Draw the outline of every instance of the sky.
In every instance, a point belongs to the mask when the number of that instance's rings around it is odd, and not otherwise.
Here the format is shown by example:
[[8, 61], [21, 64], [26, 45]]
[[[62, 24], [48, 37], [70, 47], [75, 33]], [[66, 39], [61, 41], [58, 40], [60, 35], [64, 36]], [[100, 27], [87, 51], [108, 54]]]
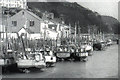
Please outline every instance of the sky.
[[118, 7], [118, 19], [120, 23], [120, 2], [119, 0]]
[[85, 7], [91, 9], [89, 10], [95, 11], [102, 15], [112, 16], [113, 17], [118, 19], [118, 3], [116, 2], [79, 2], [79, 4]]

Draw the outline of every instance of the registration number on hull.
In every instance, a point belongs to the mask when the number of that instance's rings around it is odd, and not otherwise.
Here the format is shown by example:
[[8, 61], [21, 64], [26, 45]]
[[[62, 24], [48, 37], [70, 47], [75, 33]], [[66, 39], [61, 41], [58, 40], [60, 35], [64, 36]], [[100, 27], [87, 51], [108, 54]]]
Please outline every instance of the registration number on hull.
[[79, 53], [76, 55], [81, 56], [88, 56], [88, 53]]
[[62, 58], [66, 57], [70, 57], [70, 53], [57, 53], [57, 57], [64, 57]]

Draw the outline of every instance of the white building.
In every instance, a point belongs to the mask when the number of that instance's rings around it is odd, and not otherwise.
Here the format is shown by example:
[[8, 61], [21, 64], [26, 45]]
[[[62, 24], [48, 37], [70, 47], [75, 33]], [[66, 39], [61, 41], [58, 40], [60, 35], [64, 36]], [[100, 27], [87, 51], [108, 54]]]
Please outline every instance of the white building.
[[[48, 39], [46, 38], [57, 40], [55, 39], [60, 39], [61, 37], [66, 38], [64, 37], [68, 37], [69, 33], [67, 32], [69, 31], [68, 28], [70, 27], [66, 26], [68, 25], [62, 24], [54, 20], [44, 19], [41, 18], [32, 12], [27, 10], [23, 10], [25, 9], [22, 10], [14, 15], [12, 16], [7, 20], [9, 27], [7, 27], [7, 32], [9, 33], [8, 37], [12, 37], [17, 38], [17, 37], [18, 36], [13, 33], [18, 33], [20, 35], [23, 33], [27, 34], [27, 37], [30, 39], [38, 39], [43, 38]], [[10, 34], [11, 32], [11, 36]]]
[[53, 22], [49, 20], [44, 20], [44, 22], [41, 22], [41, 29], [40, 29], [42, 34], [46, 36], [44, 37], [47, 38], [56, 39], [58, 34], [57, 30], [58, 26], [58, 24], [56, 24]]
[[27, 1], [25, 0], [0, 0], [0, 6], [12, 8], [20, 8], [25, 9], [27, 4]]

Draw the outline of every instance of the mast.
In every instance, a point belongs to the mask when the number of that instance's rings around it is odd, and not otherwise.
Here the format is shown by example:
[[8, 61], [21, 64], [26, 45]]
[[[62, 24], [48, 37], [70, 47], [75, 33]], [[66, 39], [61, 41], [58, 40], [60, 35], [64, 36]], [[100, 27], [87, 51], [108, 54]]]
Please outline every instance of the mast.
[[[26, 48], [28, 48], [28, 43], [27, 36], [28, 38], [27, 33], [24, 34], [26, 35], [22, 35], [24, 36], [24, 40], [23, 41], [23, 37], [21, 35], [22, 44], [23, 42], [23, 49], [24, 47], [23, 51], [24, 49], [24, 53], [25, 57], [27, 53], [26, 51]], [[24, 17], [25, 21], [24, 28], [27, 29], [27, 16], [26, 7], [24, 13], [25, 14]], [[24, 42], [25, 39], [25, 43], [27, 44], [24, 44]], [[27, 58], [27, 57], [26, 56], [26, 58]]]
[[0, 5], [0, 45], [1, 43], [0, 47], [1, 45], [0, 52], [1, 54], [3, 50], [2, 49], [3, 45], [2, 47], [2, 26], [3, 28], [2, 21], [2, 7]]
[[77, 27], [75, 22], [75, 36], [74, 34], [75, 38], [75, 45], [76, 43], [76, 29]]
[[69, 22], [69, 33], [70, 45], [71, 43], [71, 26]]
[[79, 20], [78, 23], [78, 42], [80, 42], [80, 40], [81, 28], [79, 25]]
[[46, 36], [46, 32], [47, 26], [46, 28], [46, 23], [45, 21], [44, 33], [44, 41], [43, 46], [45, 50], [45, 42]]
[[23, 39], [23, 35], [18, 36], [20, 35], [17, 33], [18, 39], [21, 44], [23, 49], [22, 48], [23, 54], [27, 59], [28, 59], [25, 48], [24, 40]]
[[80, 38], [81, 30], [80, 25], [78, 29], [79, 31], [78, 37], [79, 41], [80, 43]]
[[5, 30], [6, 38], [6, 42], [5, 40], [6, 44], [6, 49], [5, 54], [7, 55], [8, 43], [8, 39], [7, 32], [8, 34], [7, 29], [8, 25], [9, 26], [8, 22], [9, 16], [9, 5], [8, 7], [7, 14], [6, 25]]

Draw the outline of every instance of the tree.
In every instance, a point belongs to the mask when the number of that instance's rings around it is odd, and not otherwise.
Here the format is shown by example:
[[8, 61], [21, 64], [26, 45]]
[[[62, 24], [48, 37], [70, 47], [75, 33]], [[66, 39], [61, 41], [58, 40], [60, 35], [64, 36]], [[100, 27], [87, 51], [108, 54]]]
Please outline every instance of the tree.
[[120, 32], [120, 23], [116, 23], [115, 25], [114, 23], [114, 33], [116, 34], [120, 34], [119, 30]]
[[58, 12], [54, 9], [52, 9], [51, 12], [54, 13], [54, 17], [57, 18], [59, 18], [59, 16]]

